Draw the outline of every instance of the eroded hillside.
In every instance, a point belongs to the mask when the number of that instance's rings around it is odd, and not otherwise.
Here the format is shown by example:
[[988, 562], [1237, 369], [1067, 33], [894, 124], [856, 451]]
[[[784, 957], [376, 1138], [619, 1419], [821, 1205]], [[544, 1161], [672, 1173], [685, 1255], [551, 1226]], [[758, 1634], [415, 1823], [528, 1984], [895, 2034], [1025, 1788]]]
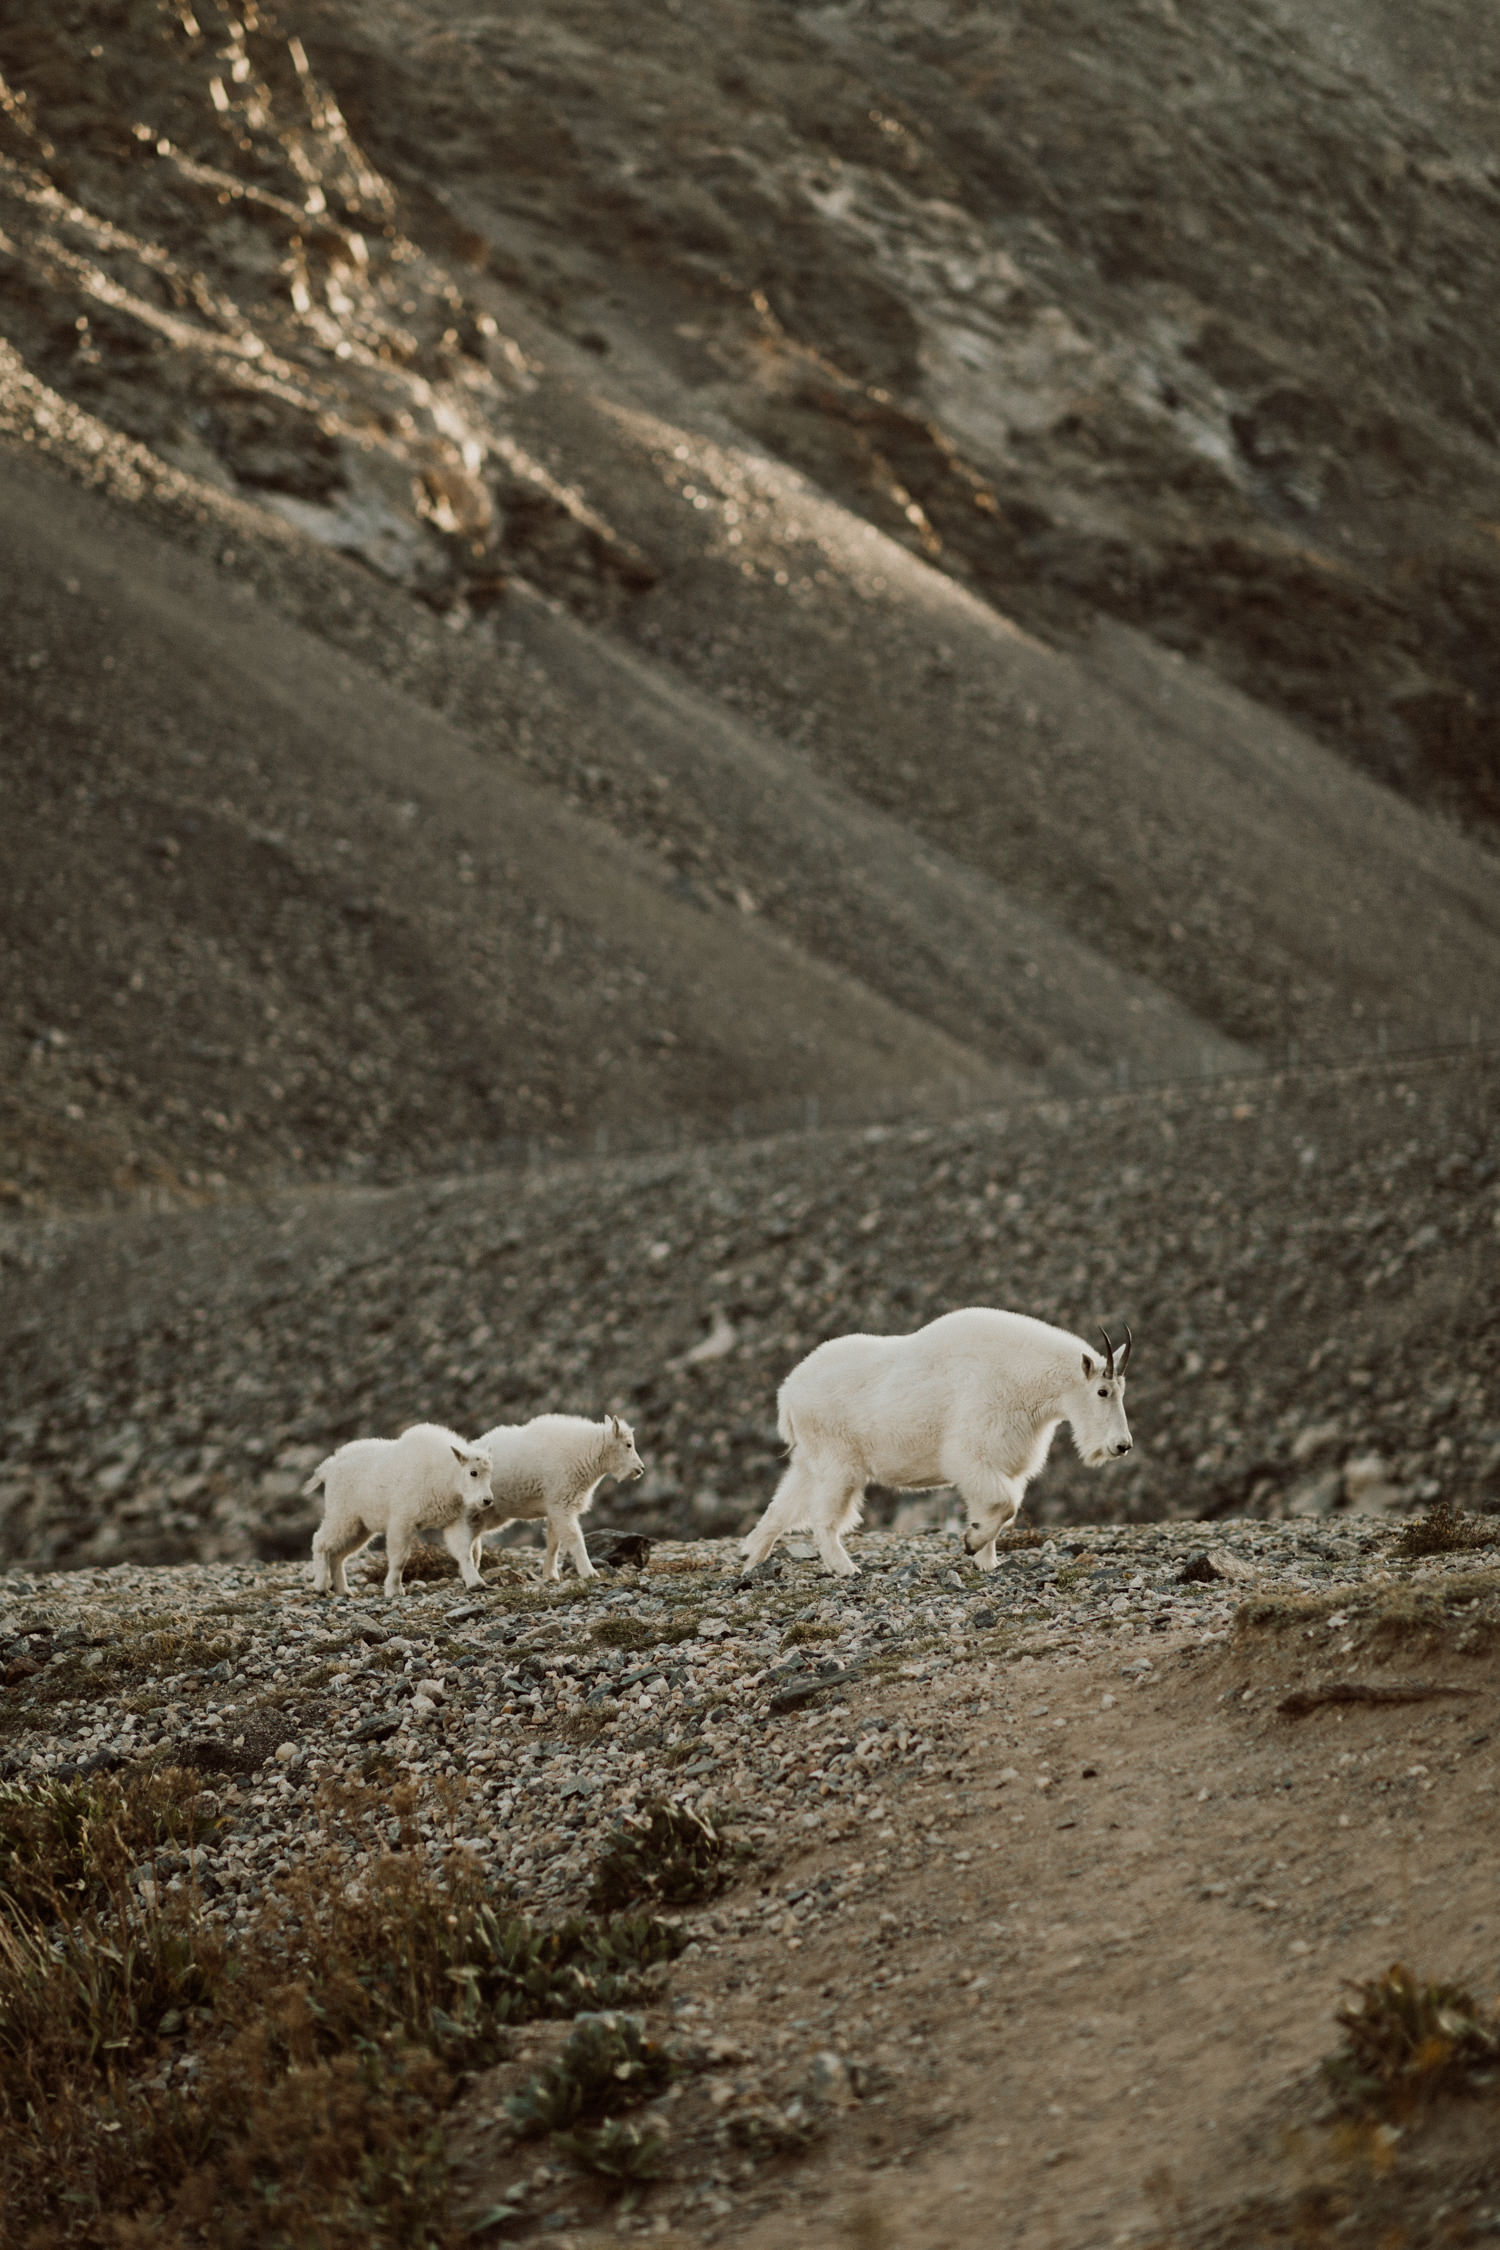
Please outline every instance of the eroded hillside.
[[[1184, 25], [1168, 10], [706, 12], [689, 33], [670, 10], [510, 16], [95, 4], [11, 9], [0, 33], [5, 443], [6, 597], [5, 1194], [24, 1203], [302, 1174], [388, 1177], [645, 1116], [714, 1123], [759, 1101], [1075, 1091], [1301, 1047], [1465, 1033], [1500, 991], [1493, 861], [1430, 804], [1485, 825], [1491, 524], [1484, 46], [1460, 118], [1439, 79], [1313, 51], [1278, 18]], [[1461, 271], [1474, 319], [1444, 312]]]

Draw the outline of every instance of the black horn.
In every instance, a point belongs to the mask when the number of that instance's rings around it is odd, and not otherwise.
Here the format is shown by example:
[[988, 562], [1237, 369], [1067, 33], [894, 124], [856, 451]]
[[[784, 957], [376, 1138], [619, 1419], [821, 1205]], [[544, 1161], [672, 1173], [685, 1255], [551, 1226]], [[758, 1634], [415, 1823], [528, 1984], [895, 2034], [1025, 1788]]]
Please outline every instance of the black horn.
[[1130, 1327], [1127, 1321], [1125, 1325], [1125, 1341], [1118, 1360], [1115, 1371], [1117, 1375], [1123, 1375], [1129, 1359], [1133, 1340]]
[[1101, 1325], [1100, 1332], [1104, 1339], [1106, 1350], [1106, 1364], [1105, 1371], [1108, 1379], [1113, 1379], [1116, 1372], [1114, 1354], [1114, 1347], [1106, 1329]]

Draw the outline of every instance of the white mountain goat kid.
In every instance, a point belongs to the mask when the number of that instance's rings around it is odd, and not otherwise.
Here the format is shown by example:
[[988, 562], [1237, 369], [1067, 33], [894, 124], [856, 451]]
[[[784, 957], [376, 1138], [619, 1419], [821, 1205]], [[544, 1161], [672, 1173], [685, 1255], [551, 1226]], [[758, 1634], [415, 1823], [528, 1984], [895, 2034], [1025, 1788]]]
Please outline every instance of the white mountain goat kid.
[[491, 1499], [491, 1464], [487, 1454], [445, 1427], [426, 1423], [411, 1426], [398, 1438], [352, 1440], [321, 1462], [302, 1489], [309, 1496], [321, 1486], [325, 1501], [323, 1521], [313, 1539], [312, 1581], [316, 1591], [346, 1594], [345, 1562], [375, 1535], [384, 1532], [387, 1545], [386, 1597], [401, 1595], [403, 1569], [421, 1530], [438, 1527], [468, 1586], [482, 1582], [472, 1559], [468, 1510]]
[[825, 1342], [793, 1369], [778, 1393], [778, 1428], [792, 1456], [774, 1498], [742, 1546], [747, 1568], [763, 1560], [783, 1534], [806, 1527], [830, 1571], [849, 1576], [859, 1568], [842, 1545], [842, 1534], [857, 1525], [868, 1484], [918, 1491], [956, 1485], [970, 1520], [963, 1544], [982, 1571], [996, 1568], [996, 1538], [1016, 1520], [1028, 1483], [1041, 1471], [1059, 1425], [1069, 1422], [1078, 1455], [1091, 1467], [1128, 1453], [1132, 1444], [1124, 1409], [1124, 1373], [1131, 1350], [1130, 1330], [1118, 1356], [1106, 1333], [1103, 1358], [1080, 1338], [1027, 1315], [978, 1306], [948, 1313], [914, 1333], [887, 1337], [853, 1334]]
[[543, 1578], [551, 1582], [560, 1576], [560, 1551], [570, 1556], [580, 1579], [597, 1575], [586, 1551], [580, 1523], [604, 1477], [633, 1480], [645, 1473], [630, 1426], [613, 1414], [600, 1424], [575, 1416], [545, 1414], [521, 1425], [497, 1425], [477, 1441], [493, 1462], [493, 1499], [470, 1518], [472, 1529], [471, 1559], [477, 1575], [484, 1531], [501, 1529], [511, 1521], [546, 1519], [546, 1543]]

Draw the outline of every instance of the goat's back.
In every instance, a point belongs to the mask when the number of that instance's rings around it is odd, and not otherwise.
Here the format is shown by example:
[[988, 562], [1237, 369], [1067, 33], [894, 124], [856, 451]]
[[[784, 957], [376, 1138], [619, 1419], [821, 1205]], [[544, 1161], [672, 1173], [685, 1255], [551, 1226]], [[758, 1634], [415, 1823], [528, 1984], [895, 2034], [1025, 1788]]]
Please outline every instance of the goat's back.
[[825, 1341], [792, 1370], [778, 1393], [779, 1425], [788, 1443], [822, 1423], [867, 1426], [893, 1416], [953, 1412], [969, 1400], [988, 1416], [1010, 1386], [1028, 1394], [1071, 1373], [1084, 1346], [1069, 1333], [1032, 1317], [995, 1308], [971, 1307], [945, 1314], [915, 1331], [886, 1337], [857, 1333]]

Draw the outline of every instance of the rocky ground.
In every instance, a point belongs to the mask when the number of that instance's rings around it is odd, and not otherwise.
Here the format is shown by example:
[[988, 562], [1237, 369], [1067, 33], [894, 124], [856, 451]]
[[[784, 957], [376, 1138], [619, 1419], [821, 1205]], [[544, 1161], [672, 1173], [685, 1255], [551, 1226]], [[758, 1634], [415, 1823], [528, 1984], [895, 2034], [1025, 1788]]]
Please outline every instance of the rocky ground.
[[[331, 1444], [430, 1417], [473, 1432], [541, 1411], [623, 1412], [635, 1425], [649, 1477], [598, 1502], [598, 1520], [658, 1535], [745, 1528], [775, 1488], [775, 1389], [794, 1362], [828, 1334], [907, 1327], [967, 1302], [1007, 1303], [1083, 1332], [1129, 1320], [1136, 1337], [1128, 1403], [1138, 1444], [1127, 1465], [1087, 1473], [1061, 1440], [1027, 1507], [1039, 1521], [1402, 1513], [1440, 1497], [1480, 1510], [1500, 1501], [1500, 1428], [1494, 1405], [1496, 1226], [1495, 1064], [1486, 1053], [1337, 1074], [1313, 1072], [978, 1114], [953, 1124], [802, 1134], [627, 1160], [599, 1159], [383, 1191], [321, 1191], [175, 1213], [16, 1222], [0, 1236], [0, 1553], [37, 1564], [305, 1555], [314, 1519], [300, 1485]], [[876, 1518], [890, 1521], [898, 1501], [874, 1495]]]
[[0, 887], [0, 1200], [38, 1209], [312, 1179], [398, 1180], [645, 1121], [696, 1132], [760, 1104], [885, 1114], [884, 1096], [1075, 1092], [1271, 1057], [1491, 1033], [1500, 981], [1492, 838], [1494, 662], [1493, 25], [1455, 0], [1419, 69], [1377, 0], [1346, 0], [1338, 38], [1263, 4], [1195, 18], [1080, 0], [979, 25], [960, 10], [704, 11], [690, 39], [669, 8], [492, 16], [298, 1], [283, 12], [26, 2], [0, 25], [0, 507], [7, 883]]
[[[144, 1857], [130, 1878], [144, 1908], [195, 1894], [209, 1919], [248, 1934], [313, 1855], [326, 1883], [330, 1845], [356, 1884], [387, 1851], [451, 1868], [457, 1853], [538, 1917], [583, 1908], [610, 1840], [661, 1801], [701, 1816], [728, 1848], [646, 2018], [679, 2057], [669, 2096], [648, 2114], [672, 2154], [632, 2217], [551, 2147], [516, 2137], [506, 2099], [559, 2050], [564, 2033], [542, 2024], [462, 2094], [448, 2131], [465, 2198], [514, 2238], [593, 2242], [630, 2231], [757, 2244], [791, 2223], [818, 2244], [989, 2240], [989, 2195], [1004, 2190], [1018, 2242], [1198, 2242], [1203, 2223], [1322, 2187], [1340, 2208], [1432, 2217], [1431, 2127], [1377, 2179], [1337, 2156], [1311, 2066], [1329, 2049], [1340, 1976], [1374, 1974], [1398, 1947], [1482, 1986], [1500, 1975], [1486, 1833], [1493, 1815], [1495, 1573], [1483, 1548], [1408, 1560], [1394, 1528], [1356, 1521], [1086, 1527], [1013, 1546], [982, 1580], [945, 1536], [858, 1535], [859, 1577], [835, 1584], [796, 1542], [746, 1580], [725, 1541], [666, 1546], [590, 1581], [541, 1586], [534, 1557], [496, 1557], [482, 1594], [427, 1576], [389, 1605], [367, 1563], [347, 1600], [319, 1599], [291, 1565], [107, 1568], [0, 1578], [5, 1773], [12, 1784], [187, 1765], [204, 1779], [196, 1843]], [[1500, 2183], [1489, 2159], [1443, 2150], [1451, 2242], [1500, 2234]], [[338, 1792], [363, 1788], [381, 1817], [341, 1829]], [[1123, 2103], [1133, 2123], [1128, 2158], [1095, 2126]], [[165, 2087], [178, 2063], [170, 2038], [140, 2063]], [[1299, 2119], [1301, 2154], [1285, 2155], [1287, 2119]]]

